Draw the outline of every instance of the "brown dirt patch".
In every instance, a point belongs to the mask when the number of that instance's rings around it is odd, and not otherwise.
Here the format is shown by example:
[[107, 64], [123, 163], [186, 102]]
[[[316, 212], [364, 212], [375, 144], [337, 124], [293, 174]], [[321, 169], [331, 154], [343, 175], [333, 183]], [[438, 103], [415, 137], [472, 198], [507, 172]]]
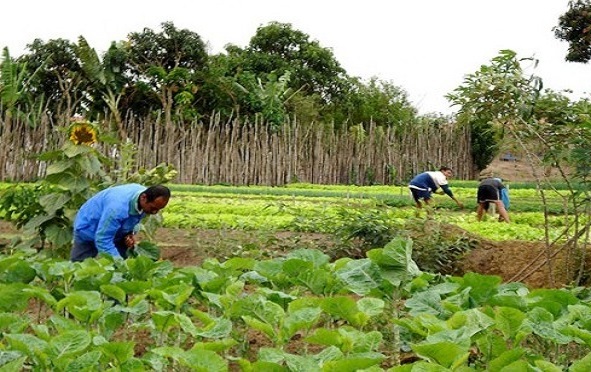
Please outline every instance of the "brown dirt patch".
[[[569, 283], [569, 275], [564, 268], [568, 265], [564, 265], [564, 254], [560, 253], [550, 259], [548, 264], [546, 245], [542, 242], [510, 241], [497, 242], [484, 240], [480, 240], [477, 247], [469, 252], [463, 259], [462, 268], [464, 272], [476, 272], [482, 274], [500, 276], [504, 282], [515, 281], [523, 282], [531, 287], [540, 288], [561, 287]], [[554, 252], [556, 248], [552, 248], [549, 252]]]
[[[519, 160], [515, 161], [503, 161], [499, 159], [496, 159], [486, 168], [492, 171], [495, 177], [499, 177], [509, 182], [533, 182], [537, 179], [534, 174], [534, 170], [525, 158], [518, 157]], [[539, 177], [547, 177], [550, 179], [561, 179], [558, 168], [536, 166], [536, 170], [535, 170]]]

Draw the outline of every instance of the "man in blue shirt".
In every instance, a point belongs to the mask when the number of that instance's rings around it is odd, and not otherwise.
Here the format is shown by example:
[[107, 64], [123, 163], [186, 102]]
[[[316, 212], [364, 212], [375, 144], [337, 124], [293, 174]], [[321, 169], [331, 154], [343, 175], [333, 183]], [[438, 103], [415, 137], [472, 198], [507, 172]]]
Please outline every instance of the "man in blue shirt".
[[421, 198], [428, 205], [431, 200], [433, 191], [436, 193], [439, 188], [453, 200], [454, 200], [459, 207], [463, 209], [463, 204], [458, 200], [456, 199], [448, 185], [447, 179], [453, 175], [451, 168], [443, 166], [437, 171], [431, 171], [420, 173], [411, 180], [409, 184], [409, 188], [418, 209], [422, 207]]
[[137, 184], [128, 184], [108, 188], [99, 192], [84, 203], [78, 212], [74, 222], [74, 243], [71, 255], [71, 261], [82, 261], [87, 258], [96, 256], [100, 253], [105, 253], [117, 258], [126, 258], [128, 249], [132, 249], [136, 244], [134, 234], [139, 223], [146, 214], [156, 214], [167, 205], [170, 197], [170, 191], [167, 187], [160, 185], [147, 187]]

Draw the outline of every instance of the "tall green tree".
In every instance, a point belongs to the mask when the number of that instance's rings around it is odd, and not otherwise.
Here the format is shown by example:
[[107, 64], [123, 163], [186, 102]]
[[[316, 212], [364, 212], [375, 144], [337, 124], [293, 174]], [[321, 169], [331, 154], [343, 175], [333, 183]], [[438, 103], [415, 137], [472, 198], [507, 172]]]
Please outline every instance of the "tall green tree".
[[88, 116], [92, 118], [99, 117], [106, 111], [111, 113], [111, 119], [115, 127], [113, 129], [117, 131], [121, 140], [125, 140], [126, 136], [123, 125], [121, 112], [119, 106], [124, 88], [127, 86], [128, 80], [125, 74], [125, 65], [127, 58], [127, 53], [121, 44], [112, 43], [103, 60], [102, 61], [95, 49], [91, 48], [85, 38], [81, 36], [75, 49], [76, 54], [80, 61], [81, 73], [88, 82], [86, 100], [86, 104], [89, 110]]
[[385, 81], [381, 80], [376, 77], [371, 77], [367, 83], [356, 79], [354, 87], [349, 94], [349, 121], [354, 125], [361, 124], [367, 124], [373, 122], [380, 126], [399, 128], [412, 124], [416, 120], [417, 112], [408, 99], [408, 94], [401, 87], [397, 86], [391, 81]]
[[158, 101], [163, 112], [167, 123], [171, 122], [176, 108], [182, 116], [182, 110], [191, 106], [200, 87], [203, 71], [206, 65], [208, 57], [204, 43], [198, 34], [189, 30], [176, 28], [172, 22], [164, 22], [160, 33], [146, 27], [142, 32], [131, 33], [127, 44], [129, 57], [127, 61], [133, 87], [129, 94], [133, 106], [141, 99], [147, 98]]
[[81, 74], [81, 66], [76, 54], [76, 44], [64, 39], [56, 39], [45, 42], [41, 39], [37, 39], [27, 46], [28, 53], [19, 56], [18, 61], [26, 63], [27, 69], [31, 75], [35, 74], [31, 81], [30, 91], [36, 99], [43, 98], [46, 103], [46, 109], [55, 118], [69, 118], [80, 112], [88, 83]]
[[522, 59], [518, 59], [516, 53], [510, 50], [502, 50], [498, 56], [494, 57], [489, 65], [482, 65], [479, 70], [466, 76], [462, 85], [446, 96], [454, 105], [459, 107], [457, 118], [458, 123], [462, 125], [469, 125], [471, 129], [472, 154], [476, 168], [475, 172], [486, 168], [498, 153], [500, 143], [506, 126], [520, 120], [528, 120], [532, 117], [534, 105], [542, 87], [541, 79], [534, 75], [526, 76], [521, 66]]
[[245, 50], [244, 69], [258, 74], [275, 72], [278, 76], [282, 75], [285, 71], [289, 71], [292, 77], [290, 87], [295, 90], [303, 89], [307, 94], [319, 94], [325, 103], [337, 98], [344, 92], [346, 79], [346, 72], [340, 65], [329, 48], [323, 47], [315, 40], [311, 40], [309, 36], [301, 31], [293, 29], [292, 24], [272, 22], [267, 25], [259, 27]]
[[[38, 109], [42, 104], [42, 100], [39, 101], [40, 105], [36, 105], [34, 99], [31, 94], [31, 80], [36, 76], [36, 71], [31, 74], [27, 69], [26, 63], [16, 61], [10, 55], [8, 48], [5, 47], [2, 52], [2, 59], [0, 62], [0, 113], [5, 121], [6, 129], [10, 130], [11, 124], [13, 117], [18, 116], [25, 118], [30, 118]], [[34, 120], [29, 123], [34, 125]]]
[[568, 51], [565, 59], [568, 61], [586, 63], [591, 59], [591, 1], [587, 0], [580, 0], [572, 1], [569, 1], [569, 8], [564, 14], [559, 17], [559, 21], [557, 26], [553, 28], [555, 35], [559, 40], [566, 41], [569, 45]]

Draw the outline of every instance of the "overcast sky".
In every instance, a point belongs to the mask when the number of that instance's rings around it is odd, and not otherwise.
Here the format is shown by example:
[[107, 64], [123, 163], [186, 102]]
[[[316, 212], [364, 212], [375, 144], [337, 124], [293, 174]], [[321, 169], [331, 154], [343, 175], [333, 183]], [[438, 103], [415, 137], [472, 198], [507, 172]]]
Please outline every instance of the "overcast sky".
[[525, 70], [542, 78], [546, 87], [558, 91], [569, 89], [574, 91], [573, 98], [588, 97], [591, 90], [591, 64], [569, 63], [563, 61], [568, 45], [554, 38], [552, 28], [557, 25], [559, 16], [568, 9], [568, 0], [367, 0], [363, 1], [299, 0], [286, 1], [276, 0], [141, 0], [102, 0], [94, 3], [77, 0], [18, 0], [3, 3], [0, 27], [0, 47], [8, 47], [12, 56], [18, 56], [36, 37], [45, 40], [63, 38], [76, 42], [80, 34], [99, 52], [105, 51], [113, 40], [124, 40], [129, 32], [138, 32], [147, 27], [159, 32], [162, 22], [172, 21], [177, 28], [188, 29], [199, 34], [208, 45], [210, 54], [219, 53], [227, 43], [245, 47], [258, 27], [273, 21], [292, 24], [293, 28], [305, 33], [325, 47], [332, 49], [335, 56], [349, 75], [368, 79], [373, 76], [389, 81], [405, 90], [414, 106], [423, 114], [433, 112], [448, 114], [453, 112], [444, 96], [462, 83], [465, 75], [475, 72], [483, 64], [487, 64], [502, 49], [512, 49], [521, 57], [536, 57], [540, 63], [535, 70]]

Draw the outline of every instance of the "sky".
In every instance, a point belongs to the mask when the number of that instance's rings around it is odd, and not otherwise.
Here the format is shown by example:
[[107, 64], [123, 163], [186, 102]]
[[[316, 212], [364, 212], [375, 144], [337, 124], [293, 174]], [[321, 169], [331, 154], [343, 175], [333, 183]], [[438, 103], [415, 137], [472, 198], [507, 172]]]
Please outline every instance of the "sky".
[[444, 97], [463, 83], [465, 77], [487, 64], [504, 49], [511, 49], [521, 58], [533, 57], [539, 61], [538, 65], [524, 64], [526, 74], [534, 74], [542, 78], [545, 87], [555, 91], [572, 90], [568, 95], [573, 99], [588, 98], [591, 90], [591, 65], [564, 61], [568, 44], [555, 38], [552, 29], [558, 23], [558, 19], [568, 8], [568, 0], [366, 0], [362, 1], [310, 0], [192, 0], [104, 0], [84, 3], [77, 0], [21, 0], [2, 3], [3, 15], [0, 25], [0, 48], [7, 47], [12, 57], [25, 53], [26, 45], [37, 39], [47, 40], [61, 38], [76, 42], [81, 35], [100, 53], [106, 50], [112, 41], [125, 40], [129, 32], [141, 32], [145, 27], [160, 32], [162, 22], [172, 22], [176, 27], [196, 32], [208, 46], [210, 55], [223, 52], [226, 43], [245, 47], [258, 28], [274, 21], [291, 24], [293, 28], [303, 32], [322, 46], [331, 49], [336, 59], [349, 75], [367, 80], [373, 76], [392, 83], [407, 92], [411, 104], [422, 114], [434, 113], [451, 114], [456, 111]]

